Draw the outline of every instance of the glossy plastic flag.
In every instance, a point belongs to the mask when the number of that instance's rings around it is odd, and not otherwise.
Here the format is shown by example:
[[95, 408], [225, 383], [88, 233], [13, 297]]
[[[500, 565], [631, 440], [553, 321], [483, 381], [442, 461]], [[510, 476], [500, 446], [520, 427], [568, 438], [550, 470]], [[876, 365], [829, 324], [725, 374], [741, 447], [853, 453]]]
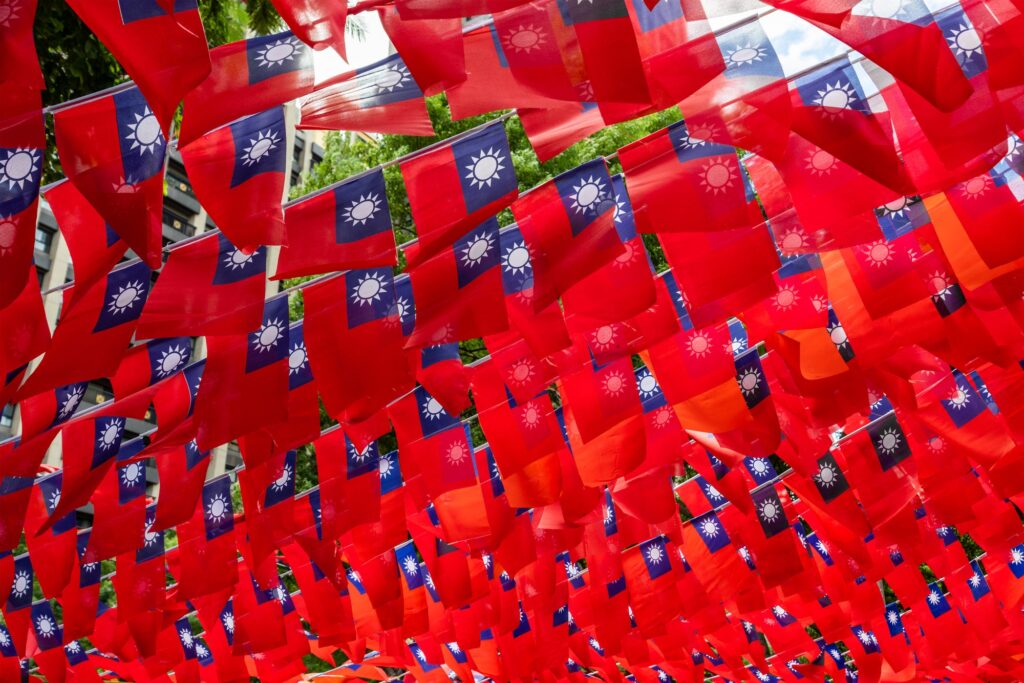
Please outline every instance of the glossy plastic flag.
[[348, 8], [346, 4], [333, 2], [329, 0], [301, 0], [297, 2], [274, 0], [274, 6], [293, 33], [313, 49], [335, 48], [338, 53], [344, 57], [345, 53], [345, 32]]
[[383, 173], [380, 169], [362, 174], [288, 205], [284, 212], [288, 243], [280, 250], [275, 279], [317, 274], [347, 269], [394, 265], [397, 260], [395, 242]]
[[149, 291], [151, 271], [144, 262], [137, 262], [112, 272], [105, 278], [74, 297], [74, 304], [64, 309], [47, 354], [19, 391], [25, 397], [71, 382], [91, 380], [112, 375], [128, 347]]
[[38, 216], [38, 198], [42, 164], [42, 156], [45, 145], [40, 109], [37, 98], [24, 113], [0, 111], [0, 308], [6, 306], [18, 296], [27, 280], [32, 262], [33, 237]]
[[249, 332], [258, 327], [262, 312], [266, 269], [266, 248], [261, 246], [248, 254], [237, 247], [222, 233], [214, 232], [172, 249], [144, 309], [139, 322], [138, 338], [169, 337], [179, 335], [211, 335]]
[[287, 136], [283, 108], [276, 107], [243, 119], [210, 133], [182, 148], [182, 157], [197, 197], [221, 230], [237, 245], [248, 252], [263, 244], [279, 245], [285, 242], [284, 217], [282, 207], [287, 159]]
[[165, 133], [183, 97], [209, 75], [211, 66], [206, 37], [196, 0], [175, 0], [171, 2], [124, 0], [73, 0], [69, 4], [84, 22], [111, 52], [139, 88], [151, 106]]
[[232, 121], [283, 104], [312, 91], [314, 84], [313, 51], [289, 31], [265, 36], [257, 36], [218, 47], [211, 51], [212, 70], [209, 76], [185, 97], [182, 127], [179, 139], [182, 148], [202, 135]]
[[394, 54], [378, 62], [361, 67], [333, 79], [331, 84], [317, 89], [300, 101], [299, 129], [348, 130], [403, 135], [432, 136], [434, 132], [421, 89], [410, 73], [400, 54]]
[[54, 112], [55, 135], [62, 168], [66, 176], [131, 249], [154, 268], [160, 265], [164, 165], [167, 143], [159, 122], [138, 87], [129, 87], [113, 94], [99, 97]]

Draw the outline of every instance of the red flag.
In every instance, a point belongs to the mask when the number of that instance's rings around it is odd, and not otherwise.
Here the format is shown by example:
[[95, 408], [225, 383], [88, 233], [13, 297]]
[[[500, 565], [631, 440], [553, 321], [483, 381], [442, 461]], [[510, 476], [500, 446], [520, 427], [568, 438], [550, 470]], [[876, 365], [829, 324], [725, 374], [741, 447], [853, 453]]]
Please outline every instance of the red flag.
[[623, 252], [623, 246], [615, 230], [612, 182], [603, 159], [597, 159], [564, 173], [532, 191], [516, 202], [512, 209], [524, 238], [534, 273], [532, 302], [535, 310], [539, 311], [578, 281]]
[[[230, 479], [224, 475], [211, 480], [203, 486], [201, 497], [192, 518], [178, 526], [180, 567], [179, 592], [184, 597], [197, 597], [232, 588], [238, 579], [237, 553], [234, 534], [234, 518]], [[235, 629], [233, 612], [230, 619], [224, 619], [223, 623], [230, 642]]]
[[[152, 397], [158, 389], [158, 385], [185, 367], [191, 356], [191, 339], [184, 337], [153, 340], [130, 349], [118, 367], [117, 373], [110, 378], [115, 396], [121, 401], [148, 388], [153, 388], [147, 394]], [[146, 399], [147, 408], [150, 400]]]
[[72, 0], [71, 7], [111, 52], [139, 88], [166, 132], [182, 98], [209, 75], [211, 66], [205, 33], [196, 0], [176, 0], [172, 3], [139, 3], [128, 0]]
[[63, 181], [46, 191], [45, 195], [69, 250], [74, 267], [74, 282], [77, 290], [82, 291], [90, 284], [103, 277], [123, 258], [128, 246], [93, 207], [71, 182]]
[[291, 1], [273, 0], [274, 6], [293, 33], [309, 46], [319, 50], [333, 46], [341, 56], [345, 57], [345, 31], [348, 7], [346, 3], [336, 3], [329, 0], [307, 0]]
[[[19, 295], [27, 279], [32, 261], [33, 237], [38, 216], [38, 199], [42, 160], [42, 150], [45, 145], [38, 94], [33, 93], [25, 112], [7, 111], [0, 112], [0, 309], [9, 304]], [[31, 33], [31, 13], [26, 19]], [[15, 13], [21, 10], [20, 6], [10, 10]], [[5, 27], [5, 34], [12, 30]], [[0, 47], [4, 43], [0, 37]]]
[[3, 21], [4, 30], [0, 34], [0, 51], [5, 57], [0, 68], [0, 83], [37, 91], [45, 88], [44, 81], [37, 56], [33, 34], [33, 26], [38, 0], [28, 0], [17, 4], [10, 3], [5, 6]]
[[35, 277], [29, 276], [26, 280], [19, 295], [9, 304], [0, 310], [0, 329], [4, 329], [4, 334], [0, 336], [0, 405], [6, 404], [19, 386], [21, 377], [27, 367], [29, 361], [45, 351], [51, 337], [38, 282]]
[[209, 462], [209, 451], [200, 451], [194, 439], [184, 445], [153, 454], [155, 460], [160, 481], [174, 484], [162, 488], [158, 497], [155, 520], [153, 531], [161, 531], [174, 527], [191, 519], [200, 496], [207, 473]]
[[492, 218], [468, 231], [449, 248], [409, 269], [415, 305], [415, 324], [407, 342], [412, 347], [434, 345], [469, 339], [503, 331], [508, 325], [504, 303], [500, 265], [498, 222]]
[[[289, 367], [288, 298], [286, 294], [266, 301], [259, 329], [247, 334], [208, 337], [208, 359], [195, 409], [198, 426], [197, 443], [201, 449], [210, 449], [256, 429], [286, 420]], [[246, 406], [241, 410], [224, 410], [227, 405]]]
[[354, 177], [289, 205], [285, 211], [287, 244], [281, 248], [274, 280], [356, 268], [394, 265], [397, 261], [395, 242], [383, 173], [378, 169]]
[[593, 103], [578, 103], [572, 102], [558, 103], [552, 102], [550, 107], [540, 109], [536, 107], [517, 109], [517, 114], [530, 143], [541, 162], [545, 162], [560, 154], [574, 144], [590, 136], [605, 127], [599, 108]]
[[166, 151], [166, 140], [155, 115], [137, 87], [131, 87], [110, 95], [99, 97], [54, 112], [55, 133], [62, 169], [68, 178], [118, 235], [153, 268], [160, 266], [164, 162]]
[[[151, 271], [145, 263], [138, 262], [112, 272], [104, 280], [96, 283], [78, 294], [72, 306], [65, 306], [48, 351], [42, 361], [20, 389], [20, 395], [26, 397], [69, 382], [88, 380], [111, 376], [116, 369], [135, 331], [136, 324], [149, 290]], [[66, 299], [74, 295], [69, 290]]]
[[351, 271], [304, 289], [305, 333], [310, 362], [328, 413], [335, 416], [345, 415], [350, 421], [360, 421], [371, 417], [391, 400], [413, 386], [413, 376], [404, 355], [401, 323], [402, 307], [409, 304], [396, 298], [395, 283], [390, 269]]
[[[72, 570], [77, 558], [75, 513], [72, 507], [67, 512], [58, 509], [63, 493], [63, 472], [56, 472], [39, 480], [34, 488], [35, 494], [31, 497], [25, 523], [26, 544], [33, 562], [36, 577], [45, 598], [58, 596], [71, 578]], [[47, 523], [51, 515], [59, 517], [55, 522]], [[83, 500], [88, 501], [87, 495]]]
[[441, 146], [402, 163], [401, 167], [418, 236], [417, 242], [407, 253], [410, 264], [415, 265], [448, 246], [458, 236], [509, 205], [519, 193], [507, 136], [502, 121], [496, 121], [468, 132]]
[[444, 86], [460, 83], [466, 79], [466, 62], [463, 48], [462, 25], [460, 17], [419, 20], [400, 18], [394, 6], [385, 5], [377, 10], [381, 21], [388, 36], [423, 92], [433, 95]]
[[312, 91], [315, 82], [312, 51], [289, 31], [266, 36], [258, 36], [218, 47], [211, 52], [212, 71], [208, 77], [186, 95], [179, 144], [182, 148], [209, 131], [242, 117], [260, 112], [292, 100]]
[[399, 54], [394, 54], [380, 61], [333, 78], [330, 85], [319, 88], [301, 101], [300, 129], [349, 130], [406, 135], [433, 136], [434, 132], [422, 93]]
[[182, 148], [182, 157], [197, 197], [223, 232], [247, 253], [262, 244], [280, 245], [285, 241], [284, 217], [281, 203], [284, 190], [287, 158], [286, 134], [283, 108], [276, 107], [233, 123], [210, 133]]
[[230, 242], [224, 233], [209, 234], [172, 249], [139, 321], [138, 335], [141, 339], [182, 335], [213, 335], [249, 332], [259, 326], [265, 289], [266, 249], [261, 247], [250, 253], [245, 253]]

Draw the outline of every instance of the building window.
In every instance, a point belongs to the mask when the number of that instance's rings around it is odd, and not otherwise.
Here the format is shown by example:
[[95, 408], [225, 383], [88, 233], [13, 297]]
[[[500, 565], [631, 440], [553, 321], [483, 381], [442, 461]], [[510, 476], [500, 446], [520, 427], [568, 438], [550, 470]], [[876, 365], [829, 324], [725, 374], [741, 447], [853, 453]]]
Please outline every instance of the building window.
[[10, 429], [13, 426], [14, 404], [5, 404], [2, 411], [0, 414], [0, 428]]
[[53, 242], [54, 232], [41, 226], [37, 226], [35, 233], [35, 250], [44, 253], [49, 254]]
[[163, 212], [163, 223], [180, 233], [186, 236], [191, 236], [195, 234], [195, 228], [191, 221], [191, 217], [184, 211], [179, 209], [175, 206], [171, 206], [165, 201]]

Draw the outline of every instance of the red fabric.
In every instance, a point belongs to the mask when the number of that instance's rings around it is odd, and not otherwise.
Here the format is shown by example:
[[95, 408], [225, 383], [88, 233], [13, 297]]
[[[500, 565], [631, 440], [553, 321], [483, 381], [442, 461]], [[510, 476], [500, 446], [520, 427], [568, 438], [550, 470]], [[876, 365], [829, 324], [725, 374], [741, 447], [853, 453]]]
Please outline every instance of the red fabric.
[[[18, 296], [29, 277], [29, 272], [32, 261], [33, 238], [38, 209], [38, 198], [42, 159], [42, 150], [45, 146], [44, 133], [40, 117], [41, 111], [39, 93], [25, 90], [23, 95], [13, 94], [10, 103], [0, 114], [0, 157], [3, 161], [8, 185], [0, 194], [0, 309], [8, 305]], [[20, 6], [15, 10], [19, 16], [17, 22], [27, 21], [30, 33], [29, 40], [31, 45], [31, 11], [35, 11], [33, 1], [31, 8]], [[20, 18], [22, 10], [30, 10], [27, 18]], [[10, 34], [13, 29], [5, 28], [5, 35]], [[0, 50], [4, 39], [0, 37]]]
[[444, 86], [457, 84], [466, 78], [466, 62], [462, 46], [462, 23], [458, 17], [417, 20], [401, 18], [394, 6], [385, 6], [378, 9], [379, 16], [388, 36], [423, 92], [432, 95]]
[[333, 47], [344, 59], [345, 53], [345, 30], [348, 6], [344, 4], [330, 2], [326, 0], [302, 0], [298, 2], [285, 2], [274, 0], [274, 6], [290, 29], [305, 43], [318, 50]]
[[[111, 52], [153, 106], [156, 115], [166, 132], [182, 98], [209, 75], [212, 66], [200, 13], [195, 3], [163, 3], [150, 8], [127, 6], [117, 0], [74, 0], [70, 5], [84, 22]], [[133, 8], [139, 16], [131, 16]]]

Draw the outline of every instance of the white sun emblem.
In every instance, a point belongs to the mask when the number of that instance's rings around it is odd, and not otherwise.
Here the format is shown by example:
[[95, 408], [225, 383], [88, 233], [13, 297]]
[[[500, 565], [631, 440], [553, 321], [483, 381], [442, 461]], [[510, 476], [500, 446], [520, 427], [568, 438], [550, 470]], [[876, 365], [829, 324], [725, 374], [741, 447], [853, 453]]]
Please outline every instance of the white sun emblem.
[[783, 311], [787, 311], [793, 308], [799, 300], [799, 296], [794, 285], [786, 284], [779, 288], [774, 298], [773, 304], [776, 309]]
[[834, 155], [820, 148], [816, 148], [806, 156], [806, 168], [813, 175], [820, 177], [830, 175], [835, 169], [837, 164], [837, 160]]
[[707, 356], [711, 349], [711, 341], [707, 335], [701, 332], [696, 331], [686, 340], [685, 344], [690, 355], [696, 358], [703, 358]]
[[301, 47], [300, 41], [294, 37], [282, 38], [269, 43], [258, 51], [257, 58], [257, 64], [261, 67], [268, 69], [282, 65], [285, 61], [293, 61]]
[[834, 84], [826, 83], [822, 89], [818, 89], [813, 103], [819, 107], [822, 113], [832, 116], [837, 116], [841, 111], [852, 109], [856, 98], [856, 92], [851, 84], [837, 80]]
[[724, 495], [715, 487], [709, 483], [705, 483], [705, 493], [708, 498], [714, 501], [724, 500]]
[[982, 583], [982, 577], [979, 573], [974, 573], [968, 581], [971, 587], [976, 589], [980, 587]]
[[194, 648], [196, 653], [199, 658], [203, 659], [207, 657], [209, 653], [207, 649], [202, 643], [196, 642]]
[[760, 389], [761, 383], [761, 373], [755, 368], [751, 367], [744, 370], [736, 379], [738, 385], [744, 395], [751, 396], [755, 394]]
[[376, 74], [376, 81], [374, 84], [377, 90], [378, 95], [383, 93], [390, 92], [405, 87], [412, 78], [408, 70], [404, 65], [395, 64], [387, 67]]
[[422, 406], [422, 415], [428, 420], [432, 421], [441, 419], [445, 413], [443, 407], [434, 397], [427, 397]]
[[411, 556], [407, 556], [403, 561], [403, 568], [405, 572], [408, 576], [414, 576], [418, 574], [419, 568], [415, 558]]
[[69, 653], [73, 654], [77, 654], [82, 649], [78, 641], [72, 641], [65, 646], [65, 650]]
[[883, 240], [879, 240], [862, 247], [862, 252], [870, 265], [877, 268], [881, 268], [887, 265], [892, 261], [894, 254], [894, 250]]
[[899, 617], [898, 613], [894, 610], [888, 610], [887, 613], [887, 620], [891, 625], [895, 625], [899, 622]]
[[754, 473], [760, 476], [764, 476], [768, 474], [769, 470], [769, 464], [767, 460], [763, 458], [752, 458], [750, 461], [750, 466]]
[[974, 55], [982, 53], [982, 40], [977, 30], [965, 21], [960, 22], [958, 26], [950, 31], [946, 36], [950, 46], [958, 58], [963, 57], [965, 61], [972, 59]]
[[143, 286], [141, 282], [137, 281], [133, 281], [127, 284], [119, 286], [118, 292], [111, 295], [107, 311], [116, 315], [124, 313], [132, 309], [136, 303], [143, 297]]
[[342, 215], [343, 219], [354, 225], [364, 225], [374, 217], [380, 209], [382, 202], [379, 194], [371, 192], [350, 201], [348, 206], [343, 210]]
[[128, 122], [129, 134], [124, 138], [131, 142], [131, 150], [138, 149], [140, 157], [147, 153], [152, 153], [163, 147], [164, 139], [159, 122], [147, 105], [142, 113], [134, 113], [134, 122]]
[[167, 377], [174, 373], [185, 361], [187, 350], [184, 346], [175, 345], [162, 351], [155, 368], [157, 376], [162, 377]]
[[507, 32], [503, 41], [506, 47], [517, 53], [529, 53], [534, 50], [540, 50], [545, 41], [545, 35], [542, 29], [532, 24], [525, 25], [521, 24], [518, 27]]
[[270, 351], [276, 347], [282, 335], [284, 328], [284, 324], [280, 319], [274, 318], [264, 322], [258, 331], [254, 336], [252, 343], [254, 349], [262, 353]]
[[621, 224], [624, 218], [630, 214], [626, 203], [622, 196], [617, 193], [615, 193], [613, 200], [614, 201], [613, 212], [613, 221], [617, 224]]
[[17, 13], [20, 8], [20, 0], [0, 0], [0, 27], [9, 28], [15, 20], [20, 17]]
[[100, 450], [105, 451], [114, 447], [119, 441], [124, 424], [123, 420], [117, 419], [111, 419], [101, 431], [97, 441], [97, 446]]
[[280, 139], [277, 131], [272, 128], [257, 132], [256, 138], [250, 138], [248, 146], [244, 148], [241, 158], [244, 166], [250, 166], [259, 163], [277, 148]]
[[255, 256], [255, 251], [248, 254], [239, 249], [235, 248], [232, 252], [226, 255], [223, 261], [226, 267], [233, 271], [243, 269], [252, 262]]
[[379, 458], [378, 467], [379, 475], [381, 479], [385, 479], [389, 477], [392, 471], [394, 466], [390, 458], [386, 456]]
[[837, 348], [842, 349], [846, 347], [848, 343], [848, 338], [844, 328], [840, 323], [837, 322], [826, 327], [830, 337], [831, 341]]
[[296, 343], [290, 350], [288, 358], [289, 374], [298, 374], [306, 367], [308, 360], [305, 343]]
[[0, 256], [5, 256], [11, 253], [15, 244], [18, 232], [17, 223], [9, 216], [4, 216], [0, 215]]
[[224, 627], [226, 631], [230, 634], [234, 633], [234, 614], [229, 612], [222, 615], [221, 619]]
[[606, 526], [612, 524], [615, 519], [614, 510], [613, 505], [607, 504], [603, 506], [602, 522]]
[[960, 184], [959, 189], [961, 195], [968, 199], [976, 199], [986, 194], [994, 185], [991, 177], [987, 174], [982, 174], [967, 180]]
[[46, 615], [41, 615], [36, 622], [36, 629], [40, 636], [45, 637], [52, 637], [56, 632], [56, 625], [50, 617]]
[[947, 405], [951, 408], [958, 411], [965, 409], [970, 405], [970, 396], [963, 388], [958, 386], [956, 390], [952, 394], [946, 401]]
[[660, 546], [655, 544], [650, 546], [645, 553], [648, 561], [652, 564], [660, 564], [665, 558], [665, 552]]
[[16, 573], [12, 585], [11, 592], [17, 597], [23, 597], [31, 591], [32, 585], [32, 580], [27, 571], [20, 571]]
[[600, 205], [609, 197], [604, 183], [601, 178], [592, 175], [585, 179], [581, 179], [578, 184], [572, 186], [571, 206], [576, 213], [596, 213]]
[[193, 635], [191, 630], [183, 627], [179, 632], [179, 636], [182, 643], [186, 648], [192, 648], [194, 643], [193, 639]]
[[686, 128], [687, 136], [680, 142], [686, 149], [696, 149], [704, 146], [713, 140], [717, 134], [717, 127], [712, 124], [704, 123], [691, 124], [687, 123]]
[[206, 510], [207, 516], [211, 522], [220, 522], [228, 515], [229, 505], [227, 498], [221, 494], [217, 494], [208, 502]]
[[381, 300], [381, 295], [387, 292], [382, 274], [374, 272], [372, 272], [360, 277], [357, 283], [353, 288], [352, 297], [352, 301], [360, 305], [370, 305]]
[[506, 249], [502, 257], [502, 266], [505, 271], [514, 275], [523, 274], [531, 267], [529, 251], [524, 242], [514, 242], [510, 247]]
[[469, 456], [468, 450], [465, 444], [456, 441], [447, 448], [446, 458], [449, 464], [454, 465], [461, 465]]
[[815, 542], [815, 547], [822, 556], [826, 557], [830, 557], [829, 549], [827, 545], [823, 540], [820, 539]]
[[951, 294], [951, 288], [954, 283], [947, 273], [940, 271], [934, 271], [928, 278], [926, 283], [931, 292], [932, 298], [936, 300], [944, 299], [946, 295]]
[[609, 325], [605, 325], [594, 331], [590, 336], [591, 340], [591, 344], [595, 349], [603, 351], [609, 349], [616, 343], [617, 339], [616, 331], [615, 327]]
[[938, 605], [941, 601], [941, 595], [935, 590], [931, 590], [927, 598], [928, 602], [933, 606]]
[[648, 399], [658, 394], [660, 390], [659, 386], [655, 377], [651, 374], [649, 370], [645, 370], [637, 380], [638, 388], [642, 399]]
[[[5, 157], [0, 160], [0, 183], [6, 182], [10, 190], [16, 188], [23, 189], [25, 181], [30, 181], [33, 174], [38, 171], [41, 156], [38, 150], [26, 148], [19, 148], [8, 152]], [[0, 11], [4, 5], [0, 3]]]
[[726, 56], [727, 67], [738, 67], [748, 65], [762, 61], [767, 54], [767, 52], [762, 46], [750, 43], [743, 45], [739, 45], [730, 50]]
[[354, 444], [349, 444], [349, 452], [351, 455], [352, 460], [358, 463], [363, 463], [369, 458], [370, 452], [371, 444], [367, 444], [361, 451], [357, 449]]
[[713, 519], [709, 518], [700, 522], [699, 526], [703, 535], [709, 538], [713, 538], [717, 536], [719, 532], [719, 528], [718, 523]]
[[141, 463], [133, 462], [121, 469], [121, 481], [126, 486], [133, 486], [141, 480], [143, 472], [143, 467]]
[[85, 390], [85, 386], [77, 386], [68, 392], [59, 410], [58, 416], [64, 418], [72, 414], [78, 406], [84, 395]]
[[58, 506], [60, 502], [61, 496], [61, 490], [55, 490], [50, 496], [48, 500], [48, 506], [50, 511], [55, 510]]
[[292, 468], [290, 464], [285, 464], [280, 475], [272, 482], [271, 487], [273, 490], [279, 492], [284, 490], [288, 486], [291, 481], [292, 475]]
[[536, 429], [540, 425], [541, 419], [541, 412], [537, 405], [531, 401], [524, 405], [521, 414], [521, 419], [522, 423], [527, 429], [532, 430]]
[[759, 512], [763, 520], [769, 522], [773, 522], [778, 519], [781, 511], [776, 500], [772, 499], [767, 499], [760, 504], [759, 508]]
[[519, 359], [511, 364], [506, 373], [506, 378], [514, 384], [523, 385], [531, 379], [534, 375], [534, 365], [527, 359]]
[[778, 247], [782, 254], [786, 256], [792, 255], [810, 247], [810, 241], [802, 226], [796, 226], [787, 228], [780, 233], [777, 240]]
[[144, 544], [148, 547], [154, 545], [157, 541], [159, 537], [158, 532], [153, 531], [153, 527], [155, 523], [155, 518], [153, 519], [147, 519], [144, 529]]
[[462, 250], [462, 262], [469, 267], [474, 267], [482, 262], [485, 257], [489, 254], [494, 243], [492, 235], [485, 232], [474, 236]]
[[609, 373], [603, 377], [601, 381], [602, 387], [605, 393], [610, 396], [618, 396], [624, 391], [626, 384], [625, 379], [621, 372], [616, 370]]
[[463, 167], [469, 172], [464, 176], [469, 181], [472, 188], [479, 189], [485, 186], [491, 187], [492, 181], [501, 179], [500, 172], [506, 169], [503, 164], [507, 159], [500, 154], [501, 150], [495, 150], [492, 146], [485, 151], [481, 149], [477, 154], [470, 156], [470, 163]]
[[879, 449], [887, 454], [891, 454], [895, 452], [900, 445], [900, 434], [893, 428], [889, 428], [880, 433], [877, 443]]
[[701, 187], [706, 191], [714, 195], [725, 192], [734, 185], [734, 181], [737, 177], [732, 167], [726, 161], [726, 157], [717, 157], [709, 160], [702, 168], [699, 174]]
[[820, 485], [826, 488], [830, 488], [838, 484], [838, 474], [830, 464], [826, 463], [820, 466], [818, 471], [814, 476], [815, 481]]
[[1024, 550], [1017, 548], [1011, 549], [1010, 558], [1010, 563], [1015, 565], [1019, 564], [1024, 563]]

